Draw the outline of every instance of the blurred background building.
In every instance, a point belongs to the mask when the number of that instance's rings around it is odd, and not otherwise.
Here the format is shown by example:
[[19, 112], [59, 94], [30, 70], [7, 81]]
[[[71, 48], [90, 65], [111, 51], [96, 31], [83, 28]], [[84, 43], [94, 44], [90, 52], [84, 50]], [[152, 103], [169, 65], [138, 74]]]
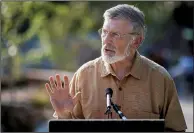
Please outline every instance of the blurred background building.
[[[2, 122], [1, 131], [22, 131], [22, 129], [26, 131], [48, 131], [47, 120], [51, 118], [53, 111], [46, 92], [44, 88], [44, 83], [48, 80], [48, 76], [58, 73], [61, 75], [66, 74], [71, 78], [74, 72], [83, 64], [88, 61], [100, 56], [101, 42], [97, 30], [102, 27], [103, 21], [103, 12], [107, 9], [118, 4], [133, 4], [141, 9], [145, 13], [147, 28], [146, 39], [139, 49], [141, 54], [153, 60], [166, 68], [169, 72], [175, 81], [179, 98], [184, 101], [183, 108], [189, 127], [188, 132], [193, 130], [193, 109], [193, 54], [193, 9], [194, 5], [193, 2], [177, 2], [170, 1], [163, 2], [149, 1], [145, 2], [141, 1], [135, 2], [121, 2], [115, 1], [111, 2], [105, 1], [80, 2], [70, 1], [61, 1], [37, 2], [33, 1], [23, 2], [19, 1], [15, 2], [4, 2], [1, 2], [1, 11], [2, 15], [1, 22], [2, 31], [1, 40], [1, 90], [2, 110], [1, 114]], [[15, 112], [22, 113], [16, 115]]]

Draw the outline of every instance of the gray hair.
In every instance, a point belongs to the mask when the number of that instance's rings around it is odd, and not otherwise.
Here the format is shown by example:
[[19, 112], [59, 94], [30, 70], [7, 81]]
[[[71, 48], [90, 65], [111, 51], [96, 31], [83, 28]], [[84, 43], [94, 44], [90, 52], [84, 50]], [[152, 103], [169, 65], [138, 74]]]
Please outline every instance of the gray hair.
[[121, 4], [119, 5], [118, 5], [107, 10], [105, 12], [103, 15], [103, 16], [105, 20], [108, 19], [124, 19], [128, 20], [132, 23], [133, 27], [133, 31], [143, 35], [144, 37], [145, 30], [144, 17], [145, 19], [144, 13], [141, 11], [136, 7], [132, 5], [125, 4]]

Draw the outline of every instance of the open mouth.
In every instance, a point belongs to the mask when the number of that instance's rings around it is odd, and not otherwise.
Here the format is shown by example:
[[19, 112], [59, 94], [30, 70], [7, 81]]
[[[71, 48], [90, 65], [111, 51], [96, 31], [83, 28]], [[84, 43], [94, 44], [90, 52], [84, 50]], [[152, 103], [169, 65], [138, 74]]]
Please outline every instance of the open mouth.
[[114, 55], [115, 53], [115, 51], [113, 50], [108, 49], [104, 49], [104, 54], [107, 55]]
[[109, 49], [105, 49], [105, 52], [116, 52], [114, 51]]

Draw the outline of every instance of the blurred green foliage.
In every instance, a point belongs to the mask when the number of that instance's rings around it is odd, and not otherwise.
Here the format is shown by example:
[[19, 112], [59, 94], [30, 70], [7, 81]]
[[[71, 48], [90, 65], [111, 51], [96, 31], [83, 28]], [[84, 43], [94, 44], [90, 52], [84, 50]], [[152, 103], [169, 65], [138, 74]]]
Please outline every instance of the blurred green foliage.
[[[176, 4], [173, 2], [156, 2], [152, 1], [148, 2], [141, 2], [143, 1], [134, 2], [104, 1], [95, 1], [85, 2], [73, 1], [49, 2], [27, 1], [7, 2], [3, 1], [2, 4], [2, 38], [8, 41], [9, 44], [18, 47], [22, 45], [33, 37], [37, 35], [40, 40], [41, 48], [36, 51], [30, 51], [25, 57], [21, 56], [19, 52], [13, 58], [13, 64], [14, 68], [20, 67], [19, 64], [23, 61], [32, 61], [39, 60], [44, 57], [47, 57], [53, 61], [56, 65], [58, 69], [63, 69], [71, 71], [75, 71], [78, 67], [76, 61], [77, 54], [81, 46], [76, 44], [82, 43], [79, 41], [75, 42], [75, 41], [68, 42], [69, 36], [83, 40], [83, 44], [89, 47], [93, 47], [100, 48], [100, 44], [94, 44], [96, 43], [101, 43], [98, 41], [91, 42], [86, 36], [93, 31], [97, 32], [97, 29], [101, 27], [103, 23], [103, 14], [105, 10], [115, 5], [124, 3], [128, 4], [132, 4], [140, 8], [145, 13], [146, 19], [146, 24], [150, 26], [148, 30], [149, 36], [146, 37], [145, 43], [153, 42], [155, 40], [162, 37], [164, 29], [166, 23], [169, 19], [174, 8]], [[2, 49], [1, 52], [5, 52], [6, 49]]]

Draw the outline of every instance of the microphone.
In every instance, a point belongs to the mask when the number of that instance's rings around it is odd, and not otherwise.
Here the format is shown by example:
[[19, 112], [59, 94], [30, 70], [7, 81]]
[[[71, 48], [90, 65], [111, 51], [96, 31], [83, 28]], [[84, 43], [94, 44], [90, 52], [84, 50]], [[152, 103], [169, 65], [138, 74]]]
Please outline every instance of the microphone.
[[121, 119], [126, 120], [128, 119], [124, 116], [124, 115], [120, 110], [118, 106], [119, 105], [114, 104], [111, 100], [112, 94], [113, 94], [113, 90], [110, 88], [108, 88], [104, 91], [106, 91], [107, 103], [107, 109], [110, 110], [111, 108], [111, 104], [113, 107], [113, 108], [117, 114], [118, 114]]
[[107, 109], [111, 109], [111, 96], [112, 98], [113, 90], [110, 88], [108, 88], [104, 91], [106, 92], [107, 104]]

